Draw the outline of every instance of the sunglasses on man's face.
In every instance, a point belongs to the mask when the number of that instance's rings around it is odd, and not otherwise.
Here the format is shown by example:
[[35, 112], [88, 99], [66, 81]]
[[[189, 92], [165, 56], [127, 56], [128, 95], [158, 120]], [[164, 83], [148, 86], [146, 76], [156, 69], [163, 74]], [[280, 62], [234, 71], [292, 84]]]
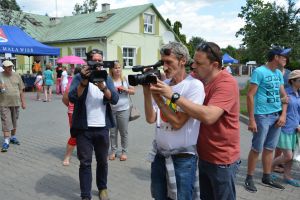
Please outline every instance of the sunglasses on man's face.
[[206, 52], [206, 53], [211, 52], [216, 59], [218, 63], [219, 61], [220, 65], [222, 62], [220, 58], [215, 52], [211, 46], [210, 48], [210, 45], [206, 43], [204, 43], [200, 45], [196, 48], [197, 51], [201, 51]]
[[103, 51], [99, 50], [92, 50], [91, 53], [94, 54], [99, 54], [103, 55]]

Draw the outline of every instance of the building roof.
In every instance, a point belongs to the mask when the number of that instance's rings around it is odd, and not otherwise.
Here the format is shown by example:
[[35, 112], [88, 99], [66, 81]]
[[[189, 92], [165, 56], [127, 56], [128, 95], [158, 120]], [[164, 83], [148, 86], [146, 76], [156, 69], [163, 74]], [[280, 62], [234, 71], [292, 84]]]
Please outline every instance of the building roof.
[[33, 37], [38, 40], [45, 43], [64, 42], [80, 40], [89, 40], [109, 37], [111, 35], [137, 17], [142, 13], [148, 9], [152, 8], [171, 32], [172, 30], [162, 17], [153, 4], [145, 4], [143, 5], [135, 6], [116, 9], [112, 9], [105, 12], [96, 12], [87, 14], [83, 14], [72, 16], [67, 16], [60, 18], [56, 18], [60, 22], [55, 22], [55, 18], [27, 13], [28, 19], [25, 30], [28, 33]]

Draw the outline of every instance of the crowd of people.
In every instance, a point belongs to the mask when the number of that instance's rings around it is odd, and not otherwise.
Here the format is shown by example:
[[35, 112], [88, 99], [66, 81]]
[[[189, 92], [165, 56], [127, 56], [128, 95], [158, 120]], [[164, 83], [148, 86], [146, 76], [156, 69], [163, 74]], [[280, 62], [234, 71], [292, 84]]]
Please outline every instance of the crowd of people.
[[[160, 53], [165, 80], [157, 80], [153, 83], [143, 85], [144, 107], [146, 121], [151, 124], [155, 122], [155, 135], [148, 158], [151, 163], [151, 194], [153, 199], [193, 200], [191, 199], [214, 200], [236, 199], [235, 183], [240, 164], [240, 129], [239, 114], [240, 108], [238, 83], [228, 70], [222, 68], [222, 53], [220, 47], [212, 42], [205, 42], [197, 46], [191, 67], [191, 73], [186, 73], [186, 65], [190, 59], [189, 51], [182, 43], [171, 42], [160, 47]], [[126, 161], [128, 157], [128, 127], [130, 111], [130, 95], [135, 95], [135, 89], [122, 74], [122, 68], [119, 62], [115, 61], [108, 74], [94, 81], [95, 71], [104, 70], [98, 64], [92, 72], [89, 66], [77, 67], [72, 75], [66, 67], [59, 65], [56, 69], [56, 94], [63, 94], [62, 101], [68, 108], [68, 116], [70, 127], [70, 137], [67, 143], [63, 165], [68, 167], [73, 150], [77, 145], [77, 156], [80, 162], [79, 179], [82, 200], [91, 200], [92, 176], [92, 156], [94, 150], [96, 161], [96, 183], [101, 200], [109, 200], [107, 186], [108, 160], [113, 161], [118, 157], [120, 161]], [[267, 63], [255, 69], [252, 74], [247, 99], [249, 118], [248, 128], [253, 134], [252, 143], [248, 158], [248, 168], [245, 180], [245, 190], [252, 192], [257, 191], [253, 178], [259, 154], [262, 153], [263, 172], [262, 183], [269, 187], [283, 190], [284, 186], [276, 181], [281, 178], [275, 173], [281, 166], [283, 170], [283, 182], [299, 188], [300, 182], [294, 179], [291, 173], [293, 152], [296, 146], [297, 134], [300, 130], [300, 70], [289, 71], [285, 68], [290, 50], [276, 47], [270, 50], [267, 56]], [[16, 131], [19, 107], [26, 108], [23, 91], [24, 85], [19, 75], [11, 71], [13, 64], [9, 61], [4, 61], [1, 78], [5, 83], [0, 82], [0, 111], [4, 141], [1, 152], [7, 152], [10, 143], [20, 144], [16, 137]], [[44, 89], [44, 101], [51, 101], [54, 82], [54, 74], [50, 65], [46, 65], [46, 71], [37, 73], [35, 84], [37, 92], [37, 100], [41, 100], [41, 94]], [[103, 63], [103, 52], [95, 48], [87, 53], [87, 60], [96, 63]], [[118, 148], [118, 137], [120, 133], [121, 149]], [[273, 159], [275, 148], [277, 153]], [[118, 150], [122, 153], [117, 155]]]

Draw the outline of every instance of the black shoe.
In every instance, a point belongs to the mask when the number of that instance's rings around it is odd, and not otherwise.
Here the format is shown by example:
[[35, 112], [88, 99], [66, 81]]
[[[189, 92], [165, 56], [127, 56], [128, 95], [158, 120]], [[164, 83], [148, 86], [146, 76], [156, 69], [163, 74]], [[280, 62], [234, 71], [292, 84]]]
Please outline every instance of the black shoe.
[[245, 181], [245, 185], [244, 186], [246, 190], [252, 193], [256, 193], [257, 191], [257, 189], [254, 184], [253, 179], [246, 179]]
[[91, 200], [91, 199], [87, 197], [83, 197], [85, 198], [82, 198], [82, 200]]
[[262, 181], [263, 185], [264, 185], [268, 187], [269, 187], [276, 189], [283, 190], [286, 188], [284, 187], [280, 184], [276, 182], [270, 178], [266, 178], [264, 179], [263, 177]]
[[17, 145], [20, 145], [20, 142], [16, 139], [18, 138], [11, 138], [10, 141], [10, 143]]

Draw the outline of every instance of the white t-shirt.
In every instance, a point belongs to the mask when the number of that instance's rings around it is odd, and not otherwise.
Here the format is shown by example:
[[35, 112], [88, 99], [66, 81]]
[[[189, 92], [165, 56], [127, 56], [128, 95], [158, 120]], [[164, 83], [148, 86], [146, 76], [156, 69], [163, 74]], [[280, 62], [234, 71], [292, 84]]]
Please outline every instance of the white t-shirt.
[[87, 119], [88, 127], [105, 127], [106, 125], [105, 117], [106, 113], [106, 105], [103, 104], [103, 96], [104, 98], [103, 92], [101, 92], [99, 88], [92, 83], [89, 83], [88, 91], [86, 101], [86, 105]]
[[231, 74], [232, 74], [232, 71], [230, 66], [228, 65], [226, 68], [227, 72]]
[[66, 70], [65, 69], [62, 73], [61, 80], [62, 78], [62, 84], [66, 85], [68, 82], [68, 75]]
[[[187, 147], [196, 144], [199, 132], [200, 125], [199, 121], [190, 117], [187, 122], [183, 125], [181, 129], [173, 130], [171, 124], [165, 121], [164, 117], [160, 113], [158, 106], [154, 103], [154, 108], [156, 111], [157, 116], [156, 127], [156, 132], [155, 139], [157, 144], [159, 148], [166, 150], [170, 150], [182, 147]], [[204, 100], [205, 94], [204, 87], [201, 81], [198, 80], [189, 75], [182, 81], [176, 85], [172, 86], [173, 92], [177, 92], [182, 96], [195, 103], [202, 105]], [[165, 103], [170, 106], [176, 111], [182, 111], [179, 106], [176, 105], [176, 103], [170, 105], [170, 101], [168, 98]], [[163, 81], [167, 84], [170, 84], [170, 79]]]
[[3, 72], [4, 70], [0, 65], [0, 72]]
[[[123, 91], [122, 93], [118, 93], [119, 97], [118, 103], [116, 105], [112, 105], [111, 103], [111, 107], [113, 111], [121, 111], [129, 109], [129, 102], [130, 104], [129, 100], [128, 93]], [[116, 88], [122, 86], [128, 89], [129, 86], [126, 80], [123, 80], [123, 84], [122, 81], [116, 82], [114, 82], [114, 85]]]
[[36, 80], [35, 81], [37, 85], [42, 86], [43, 84], [43, 79], [42, 75], [37, 75]]

